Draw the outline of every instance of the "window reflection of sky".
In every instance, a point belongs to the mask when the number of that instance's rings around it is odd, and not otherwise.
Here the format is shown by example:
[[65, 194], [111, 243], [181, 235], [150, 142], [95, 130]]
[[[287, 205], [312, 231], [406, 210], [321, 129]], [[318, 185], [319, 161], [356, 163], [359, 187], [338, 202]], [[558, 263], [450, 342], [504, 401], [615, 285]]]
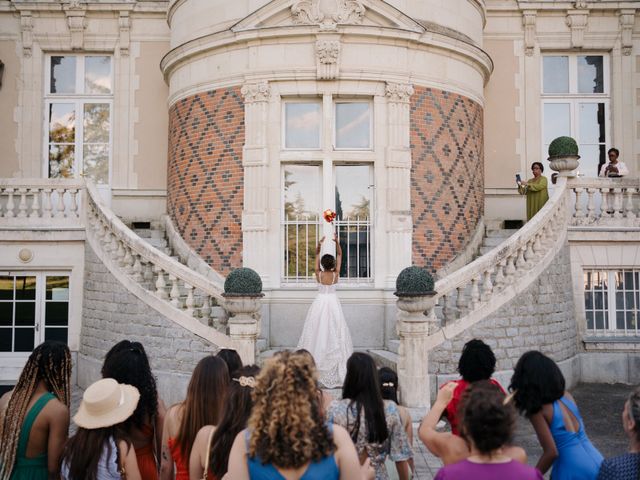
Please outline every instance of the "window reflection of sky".
[[583, 93], [603, 93], [603, 56], [580, 56], [577, 58], [578, 66], [578, 92]]
[[74, 142], [75, 120], [75, 113], [74, 104], [58, 103], [50, 104], [49, 113], [49, 124], [50, 142]]
[[360, 216], [360, 220], [363, 220], [363, 214], [367, 214], [367, 219], [369, 214], [370, 203], [365, 210], [364, 206], [369, 203], [370, 195], [370, 190], [368, 187], [370, 183], [370, 167], [366, 165], [343, 166], [336, 166], [336, 187], [340, 197], [343, 219], [350, 215], [354, 220], [356, 216]]
[[336, 103], [336, 148], [370, 148], [370, 105], [367, 103]]
[[[320, 204], [321, 198], [320, 190], [321, 186], [320, 167], [309, 165], [290, 165], [285, 167], [285, 188], [284, 197], [286, 213], [295, 219], [298, 216], [303, 216], [316, 217], [322, 209]], [[303, 210], [300, 208], [303, 204]]]
[[285, 140], [285, 144], [286, 148], [320, 148], [321, 105], [318, 103], [287, 103], [285, 106], [285, 121], [286, 125]]
[[76, 65], [76, 57], [70, 56], [65, 57], [59, 56], [51, 56], [51, 82], [50, 89], [51, 93], [75, 93]]
[[85, 93], [90, 94], [107, 94], [111, 93], [111, 66], [110, 57], [102, 56], [87, 56], [85, 59]]
[[570, 104], [566, 103], [546, 103], [544, 106], [544, 141], [548, 144], [554, 139], [559, 136], [571, 136], [570, 117]]
[[543, 89], [544, 93], [569, 93], [569, 73], [568, 56], [543, 56]]

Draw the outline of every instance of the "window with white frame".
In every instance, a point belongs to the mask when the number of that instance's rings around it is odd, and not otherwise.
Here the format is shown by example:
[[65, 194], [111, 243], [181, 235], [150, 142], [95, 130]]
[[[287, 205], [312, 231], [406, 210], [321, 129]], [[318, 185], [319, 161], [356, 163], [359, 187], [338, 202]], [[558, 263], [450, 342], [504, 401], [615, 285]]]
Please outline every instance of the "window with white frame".
[[86, 54], [88, 55], [48, 55], [46, 61], [45, 101], [46, 141], [46, 173], [49, 178], [71, 178], [85, 175], [99, 185], [108, 185], [110, 168], [113, 94], [112, 56]]
[[55, 340], [67, 343], [68, 339], [69, 317], [69, 275], [65, 273], [33, 272], [0, 272], [0, 354], [7, 354], [23, 352], [31, 352], [37, 345], [46, 340]]
[[610, 108], [609, 65], [609, 57], [605, 55], [591, 54], [544, 54], [542, 58], [542, 122], [543, 142], [542, 149], [543, 161], [546, 162], [548, 147], [551, 141], [558, 136], [570, 136], [576, 139], [580, 152], [580, 173], [590, 177], [598, 176], [599, 168], [606, 160], [606, 146], [609, 142]]
[[640, 269], [622, 269], [612, 270], [592, 269], [584, 271], [584, 294], [586, 325], [587, 333], [593, 335], [611, 335], [636, 336], [640, 335], [638, 324], [638, 318], [640, 314]]
[[343, 254], [340, 273], [343, 278], [352, 282], [372, 280], [372, 232], [371, 209], [373, 198], [373, 142], [372, 103], [368, 101], [356, 101], [332, 99], [324, 102], [320, 100], [285, 101], [283, 107], [283, 121], [282, 182], [283, 282], [288, 283], [313, 282], [317, 242], [323, 236], [324, 222], [322, 212], [326, 209], [333, 209], [338, 215], [333, 223]]

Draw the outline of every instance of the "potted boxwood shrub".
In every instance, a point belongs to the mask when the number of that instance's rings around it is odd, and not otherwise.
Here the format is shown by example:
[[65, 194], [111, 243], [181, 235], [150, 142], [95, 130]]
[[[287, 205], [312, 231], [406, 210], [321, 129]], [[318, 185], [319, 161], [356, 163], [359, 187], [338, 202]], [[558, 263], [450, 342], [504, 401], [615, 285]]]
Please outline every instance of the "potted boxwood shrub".
[[565, 136], [561, 136], [554, 139], [549, 146], [548, 151], [549, 156], [548, 159], [551, 169], [561, 173], [564, 172], [568, 173], [578, 168], [580, 155], [578, 153], [579, 151], [577, 143], [572, 137]]
[[399, 297], [431, 296], [435, 294], [434, 287], [434, 280], [432, 275], [424, 268], [414, 266], [410, 266], [401, 271], [396, 280], [396, 290], [395, 295]]
[[228, 297], [261, 297], [265, 294], [262, 293], [262, 282], [260, 276], [253, 269], [247, 268], [239, 268], [232, 271], [227, 277], [224, 284], [224, 292], [223, 296]]

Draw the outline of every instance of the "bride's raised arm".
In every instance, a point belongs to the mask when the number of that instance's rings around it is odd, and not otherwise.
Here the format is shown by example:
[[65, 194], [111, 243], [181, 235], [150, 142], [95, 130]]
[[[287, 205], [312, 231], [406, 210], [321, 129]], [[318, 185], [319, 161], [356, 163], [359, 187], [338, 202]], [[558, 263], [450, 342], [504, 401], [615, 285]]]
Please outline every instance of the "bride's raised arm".
[[320, 240], [316, 248], [315, 269], [316, 280], [320, 283], [320, 277], [319, 275], [321, 270], [320, 265], [320, 260], [321, 258], [320, 253], [322, 244], [325, 239], [324, 235]]
[[336, 263], [335, 270], [338, 274], [338, 278], [339, 277], [342, 261], [342, 251], [339, 241], [338, 243], [337, 235], [338, 234], [334, 233], [333, 239], [336, 245]]

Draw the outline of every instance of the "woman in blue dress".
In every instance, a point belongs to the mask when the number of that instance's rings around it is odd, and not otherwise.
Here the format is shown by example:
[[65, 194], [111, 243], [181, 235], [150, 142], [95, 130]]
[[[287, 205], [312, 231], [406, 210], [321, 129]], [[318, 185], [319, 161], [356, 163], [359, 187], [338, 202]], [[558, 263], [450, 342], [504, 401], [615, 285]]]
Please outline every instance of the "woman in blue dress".
[[552, 467], [551, 480], [596, 480], [603, 456], [591, 443], [585, 432], [584, 425], [575, 401], [571, 395], [565, 391], [565, 380], [557, 364], [551, 359], [538, 351], [529, 351], [520, 358], [516, 365], [510, 386], [516, 407], [531, 421], [544, 452], [535, 466], [544, 474]]

